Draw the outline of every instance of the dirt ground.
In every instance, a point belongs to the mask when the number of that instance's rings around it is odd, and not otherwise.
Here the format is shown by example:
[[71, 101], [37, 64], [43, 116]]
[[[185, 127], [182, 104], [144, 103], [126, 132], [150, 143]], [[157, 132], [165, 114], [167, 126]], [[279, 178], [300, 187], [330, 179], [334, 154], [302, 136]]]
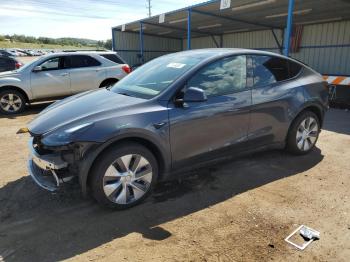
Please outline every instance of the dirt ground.
[[[52, 194], [38, 188], [29, 178], [26, 170], [27, 148], [27, 135], [15, 135], [17, 130], [33, 118], [45, 105], [33, 106], [25, 115], [0, 119], [0, 261], [51, 261], [64, 260], [87, 261], [272, 261], [350, 261], [350, 112], [332, 109], [327, 115], [325, 126], [315, 150], [307, 156], [295, 157], [280, 151], [269, 151], [234, 160], [203, 170], [195, 171], [184, 180], [159, 185], [153, 195], [145, 203], [126, 211], [112, 211], [101, 208], [91, 198], [83, 199], [78, 190]], [[321, 232], [321, 238], [303, 251], [298, 251], [285, 242], [284, 238], [301, 224], [307, 225]]]

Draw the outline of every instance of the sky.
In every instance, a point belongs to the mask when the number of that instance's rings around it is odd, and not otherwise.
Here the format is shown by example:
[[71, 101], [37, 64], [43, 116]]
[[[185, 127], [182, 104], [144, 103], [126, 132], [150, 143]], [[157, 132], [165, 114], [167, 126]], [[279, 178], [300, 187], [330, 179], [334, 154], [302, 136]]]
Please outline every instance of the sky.
[[[146, 0], [0, 0], [0, 34], [21, 34], [38, 37], [42, 36], [55, 38], [64, 37], [70, 37], [85, 38], [97, 40], [105, 40], [111, 38], [111, 27], [141, 19], [147, 17], [148, 12]], [[155, 15], [205, 1], [206, 0], [152, 0], [152, 15]]]

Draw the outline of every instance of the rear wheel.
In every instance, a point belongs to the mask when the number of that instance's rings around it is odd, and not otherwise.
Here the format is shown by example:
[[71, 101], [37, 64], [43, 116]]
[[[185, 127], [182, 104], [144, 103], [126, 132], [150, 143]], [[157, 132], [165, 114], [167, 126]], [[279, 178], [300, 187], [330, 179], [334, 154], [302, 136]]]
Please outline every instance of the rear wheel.
[[300, 155], [309, 153], [313, 148], [317, 142], [320, 131], [320, 122], [317, 116], [313, 112], [307, 111], [299, 115], [294, 121], [290, 128], [287, 140], [287, 150], [294, 154]]
[[25, 108], [25, 105], [26, 101], [23, 95], [19, 92], [15, 90], [8, 89], [0, 92], [0, 112], [3, 114], [9, 115], [21, 113]]
[[131, 207], [143, 201], [150, 193], [157, 179], [158, 173], [158, 165], [157, 161], [151, 152], [146, 148], [138, 144], [131, 143], [133, 144], [122, 144], [116, 148], [113, 148], [103, 153], [98, 159], [92, 170], [90, 184], [95, 199], [101, 204], [108, 207], [118, 209], [123, 209]]

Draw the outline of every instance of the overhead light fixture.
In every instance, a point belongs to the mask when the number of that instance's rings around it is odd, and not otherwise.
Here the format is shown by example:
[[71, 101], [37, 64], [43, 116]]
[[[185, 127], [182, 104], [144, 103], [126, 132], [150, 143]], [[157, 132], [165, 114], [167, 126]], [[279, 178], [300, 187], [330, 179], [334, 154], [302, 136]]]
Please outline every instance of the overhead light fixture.
[[330, 22], [339, 21], [343, 19], [342, 17], [337, 17], [335, 18], [324, 19], [318, 20], [310, 21], [295, 23], [298, 25], [305, 25], [312, 24], [323, 23]]
[[[131, 30], [135, 32], [136, 31], [140, 31], [140, 28], [136, 28]], [[145, 26], [143, 26], [142, 29], [144, 30], [148, 27]]]
[[260, 6], [274, 3], [275, 2], [277, 1], [275, 0], [266, 0], [264, 1], [258, 1], [254, 3], [247, 4], [232, 8], [232, 11], [238, 11], [247, 9]]
[[225, 34], [231, 33], [235, 33], [244, 32], [250, 31], [250, 29], [246, 28], [245, 29], [241, 29], [235, 30], [224, 31]]
[[[311, 12], [313, 10], [311, 9], [304, 9], [306, 10], [302, 10], [294, 11], [293, 14], [296, 15], [303, 15]], [[288, 16], [288, 13], [279, 13], [281, 14], [277, 14], [266, 16], [264, 17], [268, 19], [272, 18], [275, 18]]]
[[168, 34], [174, 32], [172, 31], [164, 31], [166, 32], [161, 32], [157, 34], [159, 35], [163, 35]]
[[198, 29], [202, 29], [213, 28], [220, 27], [223, 25], [221, 24], [213, 24], [211, 25], [201, 26], [197, 27]]
[[169, 24], [173, 24], [182, 22], [187, 21], [187, 18], [182, 18], [184, 19], [181, 19], [169, 21]]

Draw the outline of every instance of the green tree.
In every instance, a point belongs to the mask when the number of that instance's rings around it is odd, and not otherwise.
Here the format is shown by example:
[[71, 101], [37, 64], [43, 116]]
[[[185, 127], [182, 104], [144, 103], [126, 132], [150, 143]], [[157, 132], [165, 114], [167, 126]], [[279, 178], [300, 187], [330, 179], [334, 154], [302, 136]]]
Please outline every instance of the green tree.
[[112, 48], [112, 41], [113, 40], [109, 39], [105, 42], [104, 46], [106, 49], [111, 50]]

